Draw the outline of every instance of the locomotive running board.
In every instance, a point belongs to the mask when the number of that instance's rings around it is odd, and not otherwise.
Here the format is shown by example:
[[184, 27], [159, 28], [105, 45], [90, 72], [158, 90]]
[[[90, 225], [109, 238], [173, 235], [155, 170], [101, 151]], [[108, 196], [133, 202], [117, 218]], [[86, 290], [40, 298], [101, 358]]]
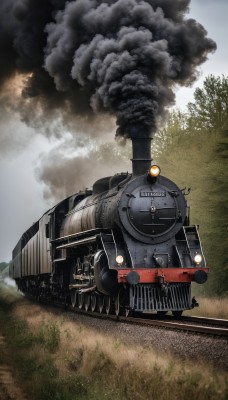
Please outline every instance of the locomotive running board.
[[62, 245], [56, 247], [56, 249], [61, 250], [59, 249], [73, 248], [82, 245], [96, 242], [97, 238], [97, 236], [94, 236], [90, 237], [83, 239], [72, 242]]

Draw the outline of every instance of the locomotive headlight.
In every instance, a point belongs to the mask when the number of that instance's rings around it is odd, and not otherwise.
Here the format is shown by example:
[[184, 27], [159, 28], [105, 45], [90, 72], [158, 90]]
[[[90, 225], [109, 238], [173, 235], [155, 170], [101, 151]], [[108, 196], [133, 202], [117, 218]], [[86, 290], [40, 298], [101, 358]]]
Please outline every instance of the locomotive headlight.
[[116, 257], [116, 261], [119, 267], [120, 266], [123, 264], [124, 260], [123, 256], [119, 255]]
[[159, 176], [161, 171], [159, 166], [155, 165], [154, 165], [150, 167], [148, 175], [149, 174], [151, 177], [155, 177]]
[[200, 254], [196, 254], [194, 257], [194, 261], [196, 264], [200, 264], [202, 260], [202, 256]]

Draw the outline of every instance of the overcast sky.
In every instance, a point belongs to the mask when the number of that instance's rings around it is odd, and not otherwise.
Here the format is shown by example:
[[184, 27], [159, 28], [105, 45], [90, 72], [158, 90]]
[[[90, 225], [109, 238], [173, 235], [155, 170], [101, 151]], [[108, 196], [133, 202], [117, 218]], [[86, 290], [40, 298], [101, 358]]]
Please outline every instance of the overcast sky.
[[206, 76], [210, 74], [217, 75], [228, 75], [228, 44], [227, 46], [228, 30], [227, 18], [228, 16], [228, 0], [192, 0], [191, 5], [190, 16], [197, 20], [204, 26], [208, 33], [208, 36], [214, 40], [217, 44], [217, 49], [215, 53], [209, 55], [207, 62], [200, 67], [200, 71], [201, 75], [192, 88], [181, 88], [176, 94], [176, 102], [177, 106], [183, 109], [189, 101], [193, 101], [193, 94], [196, 87], [201, 86]]
[[[58, 144], [55, 142], [50, 143], [43, 137], [34, 133], [32, 129], [27, 127], [19, 121], [16, 121], [16, 127], [15, 136], [20, 132], [26, 133], [27, 143], [22, 149], [18, 144], [17, 150], [1, 156], [0, 163], [0, 184], [1, 190], [0, 199], [0, 262], [10, 260], [12, 250], [22, 233], [45, 212], [50, 205], [43, 198], [43, 185], [37, 181], [35, 171], [41, 156], [48, 153], [53, 146]], [[177, 91], [176, 99], [176, 103], [179, 108], [184, 109], [187, 103], [193, 100], [193, 94], [195, 87], [201, 86], [204, 79], [208, 74], [221, 75], [228, 75], [228, 48], [227, 44], [228, 32], [227, 15], [228, 17], [228, 0], [192, 0], [191, 11], [190, 15], [202, 24], [208, 32], [209, 37], [216, 41], [218, 49], [215, 53], [210, 55], [208, 60], [200, 69], [201, 75], [199, 79], [192, 88], [183, 88]], [[5, 130], [13, 128], [4, 126]], [[0, 119], [0, 124], [4, 123]], [[13, 115], [11, 120], [14, 121]]]

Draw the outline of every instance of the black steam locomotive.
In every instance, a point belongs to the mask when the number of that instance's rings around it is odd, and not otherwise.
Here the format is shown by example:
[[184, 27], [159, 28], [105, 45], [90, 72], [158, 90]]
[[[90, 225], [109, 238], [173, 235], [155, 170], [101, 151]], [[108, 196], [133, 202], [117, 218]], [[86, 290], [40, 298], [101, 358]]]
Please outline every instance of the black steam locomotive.
[[176, 184], [167, 178], [160, 175], [160, 168], [155, 165], [151, 166], [150, 149], [150, 138], [134, 138], [133, 143], [133, 174], [123, 173], [101, 179], [94, 183], [92, 190], [81, 191], [62, 201], [47, 212], [23, 234], [13, 252], [13, 260], [10, 272], [20, 290], [38, 298], [50, 299], [66, 303], [70, 302], [75, 307], [82, 309], [109, 313], [113, 312], [127, 315], [131, 312], [149, 312], [156, 311], [161, 314], [171, 310], [177, 317], [184, 311], [192, 308], [198, 304], [191, 296], [191, 282], [204, 283], [207, 279], [208, 272], [201, 246], [197, 227], [189, 224], [189, 214], [184, 191], [179, 189]]

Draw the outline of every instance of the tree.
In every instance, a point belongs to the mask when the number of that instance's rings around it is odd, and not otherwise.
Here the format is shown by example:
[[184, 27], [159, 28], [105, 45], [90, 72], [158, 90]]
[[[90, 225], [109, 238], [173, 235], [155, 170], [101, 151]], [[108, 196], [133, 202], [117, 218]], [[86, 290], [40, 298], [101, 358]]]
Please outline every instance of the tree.
[[[203, 101], [201, 111], [197, 96], [197, 102], [191, 104], [191, 110], [196, 109], [199, 111], [194, 116], [196, 123], [190, 127], [193, 120], [193, 113], [185, 114], [180, 111], [172, 111], [165, 127], [156, 136], [155, 141], [159, 151], [156, 151], [156, 160], [162, 168], [162, 174], [173, 180], [182, 188], [186, 186], [192, 188], [192, 191], [187, 199], [191, 209], [191, 224], [200, 224], [200, 234], [204, 252], [210, 271], [209, 279], [207, 284], [196, 288], [203, 293], [213, 295], [223, 295], [228, 294], [228, 255], [227, 251], [228, 233], [227, 225], [228, 207], [228, 169], [227, 165], [228, 155], [228, 132], [224, 129], [225, 125], [219, 130], [214, 121], [214, 128], [207, 129], [208, 119], [208, 113], [204, 119], [203, 112]], [[219, 88], [222, 81], [216, 78]], [[213, 118], [212, 117], [210, 127], [212, 127]], [[218, 88], [213, 89], [218, 93]]]
[[[228, 210], [228, 205], [227, 201], [228, 195], [228, 166], [227, 162], [228, 158], [228, 76], [217, 77], [210, 75], [205, 79], [202, 89], [196, 88], [194, 95], [195, 103], [188, 103], [188, 131], [201, 133], [211, 143], [205, 143], [202, 155], [207, 181], [204, 185], [205, 194], [207, 195], [207, 213], [210, 218], [208, 225], [208, 229], [205, 233], [206, 243], [206, 250], [213, 269], [212, 274], [214, 278], [210, 285], [212, 292], [216, 292], [217, 294], [228, 293], [228, 287], [227, 283], [228, 277], [228, 255], [226, 250], [228, 243], [228, 228], [227, 224]], [[205, 151], [210, 148], [210, 151]]]
[[174, 109], [168, 113], [168, 117], [166, 123], [162, 128], [158, 130], [152, 142], [152, 156], [156, 159], [166, 151], [172, 145], [173, 145], [187, 133], [186, 126], [187, 128], [187, 114], [183, 113], [178, 109]]
[[227, 131], [228, 133], [228, 77], [223, 76], [221, 77], [216, 77], [210, 74], [205, 80], [203, 84], [203, 88], [196, 88], [194, 95], [194, 103], [189, 103], [187, 107], [189, 116], [188, 119], [188, 130], [191, 131], [195, 130], [198, 131], [203, 131], [213, 133], [221, 133]]
[[8, 265], [9, 264], [5, 262], [1, 262], [0, 265], [0, 272], [4, 270]]

